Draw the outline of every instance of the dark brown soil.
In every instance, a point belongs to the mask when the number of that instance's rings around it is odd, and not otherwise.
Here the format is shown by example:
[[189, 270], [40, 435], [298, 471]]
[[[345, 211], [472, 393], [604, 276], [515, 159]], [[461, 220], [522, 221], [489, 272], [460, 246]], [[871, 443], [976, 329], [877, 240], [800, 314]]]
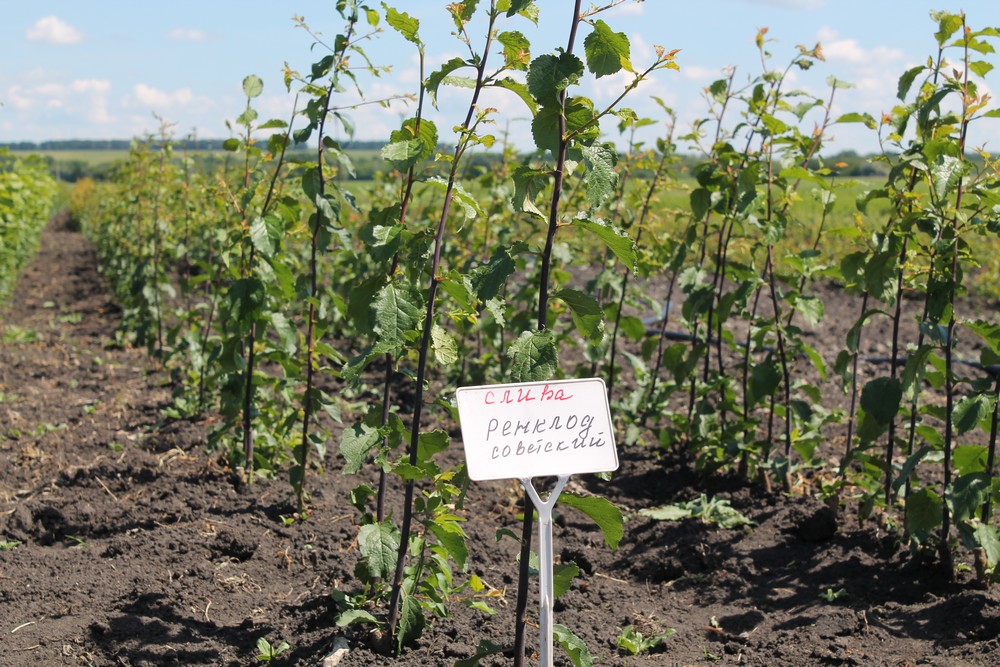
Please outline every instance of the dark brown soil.
[[[23, 276], [0, 326], [9, 342], [0, 346], [0, 542], [8, 542], [0, 553], [0, 665], [254, 665], [257, 638], [290, 644], [276, 665], [321, 665], [341, 636], [351, 647], [341, 666], [438, 666], [470, 656], [481, 639], [510, 642], [516, 574], [514, 540], [494, 541], [497, 528], [517, 529], [517, 487], [511, 483], [473, 484], [468, 500], [471, 569], [497, 590], [492, 617], [453, 602], [452, 617], [435, 622], [414, 648], [396, 660], [380, 656], [366, 646], [361, 628], [336, 628], [333, 590], [353, 591], [357, 525], [346, 494], [360, 480], [343, 476], [332, 446], [324, 476], [310, 478], [316, 508], [308, 521], [286, 526], [281, 517], [292, 513], [288, 483], [281, 478], [238, 490], [217, 459], [205, 453], [209, 423], [166, 420], [160, 413], [171, 397], [164, 377], [142, 351], [113, 346], [117, 313], [97, 272], [94, 252], [80, 235], [56, 221], [46, 232], [40, 254]], [[729, 477], [700, 478], [683, 464], [644, 450], [621, 451], [622, 467], [611, 482], [583, 476], [570, 483], [607, 496], [629, 514], [622, 546], [612, 553], [590, 521], [570, 510], [559, 513], [555, 533], [557, 559], [576, 561], [583, 573], [557, 603], [556, 620], [578, 633], [603, 665], [1000, 665], [1000, 608], [996, 592], [977, 589], [961, 567], [956, 584], [943, 582], [933, 565], [913, 558], [873, 522], [860, 529], [850, 517], [839, 522], [818, 500], [770, 494]], [[703, 493], [726, 499], [757, 523], [753, 529], [722, 530], [693, 520], [660, 523], [634, 514], [635, 510], [693, 498]], [[626, 658], [614, 648], [618, 631], [627, 624], [649, 631], [675, 628], [658, 653]], [[854, 314], [856, 303], [829, 290], [827, 311]], [[841, 346], [842, 332], [817, 341], [815, 345]], [[483, 665], [511, 664], [509, 659], [489, 658]], [[844, 590], [832, 603], [820, 595]], [[557, 665], [570, 664], [557, 649]]]

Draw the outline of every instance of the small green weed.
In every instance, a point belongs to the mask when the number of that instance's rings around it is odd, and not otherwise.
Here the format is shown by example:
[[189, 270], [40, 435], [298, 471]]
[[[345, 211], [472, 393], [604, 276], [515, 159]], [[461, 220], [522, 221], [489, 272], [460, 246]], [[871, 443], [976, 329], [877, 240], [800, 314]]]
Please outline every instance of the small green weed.
[[256, 657], [258, 661], [265, 662], [269, 662], [273, 660], [290, 648], [289, 643], [282, 641], [276, 645], [272, 645], [266, 638], [262, 637], [257, 640], [257, 653]]
[[842, 588], [836, 591], [828, 587], [824, 592], [820, 593], [820, 597], [827, 602], [832, 604], [848, 596], [846, 589]]
[[703, 494], [690, 501], [648, 509], [640, 510], [639, 514], [659, 521], [676, 521], [689, 518], [699, 518], [705, 523], [714, 524], [725, 529], [731, 529], [743, 526], [753, 526], [754, 522], [730, 506], [730, 502], [724, 499], [710, 498]]
[[675, 634], [675, 629], [669, 628], [662, 632], [654, 632], [648, 636], [636, 629], [632, 624], [622, 629], [617, 638], [617, 645], [619, 649], [631, 655], [635, 655], [648, 652], [660, 646], [669, 637]]

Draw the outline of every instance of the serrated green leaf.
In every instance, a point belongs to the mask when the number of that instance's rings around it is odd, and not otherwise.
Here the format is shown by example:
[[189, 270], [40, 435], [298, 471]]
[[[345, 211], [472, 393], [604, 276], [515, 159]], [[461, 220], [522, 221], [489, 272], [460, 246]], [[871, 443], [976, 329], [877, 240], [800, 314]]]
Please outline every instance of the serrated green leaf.
[[510, 371], [511, 379], [516, 382], [542, 381], [550, 379], [555, 373], [557, 369], [557, 350], [554, 335], [550, 330], [523, 332], [515, 342], [509, 348], [508, 355], [511, 360]]
[[530, 55], [530, 42], [521, 32], [515, 31], [506, 31], [498, 34], [497, 39], [503, 46], [503, 51], [506, 67], [516, 71], [526, 71], [531, 60]]
[[572, 663], [574, 667], [593, 667], [593, 659], [585, 643], [577, 636], [564, 626], [560, 624], [553, 624], [553, 636], [555, 640], [564, 650]]
[[[452, 201], [461, 207], [467, 219], [471, 220], [483, 214], [477, 198], [473, 197], [460, 183], [453, 183], [451, 191]], [[426, 183], [446, 192], [448, 187], [448, 182], [439, 177], [435, 177], [427, 179]]]
[[910, 493], [906, 503], [906, 523], [907, 531], [921, 542], [926, 543], [932, 532], [942, 521], [942, 505], [940, 497], [930, 489], [922, 488]]
[[957, 445], [952, 452], [952, 457], [956, 473], [962, 475], [986, 470], [987, 456], [987, 449], [979, 445]]
[[263, 81], [258, 75], [248, 75], [243, 79], [242, 86], [243, 91], [247, 98], [255, 98], [262, 94], [263, 90]]
[[371, 306], [373, 314], [374, 330], [377, 335], [377, 342], [373, 352], [377, 354], [390, 352], [396, 354], [406, 345], [406, 332], [419, 330], [425, 314], [420, 302], [421, 296], [415, 287], [394, 282], [384, 285], [375, 296]]
[[340, 452], [345, 460], [345, 465], [343, 469], [343, 474], [356, 474], [364, 466], [371, 451], [381, 443], [382, 437], [378, 430], [362, 422], [358, 422], [352, 427], [344, 429], [341, 435]]
[[748, 385], [748, 398], [751, 406], [756, 405], [776, 392], [781, 382], [782, 374], [778, 362], [770, 354], [765, 360], [753, 366]]
[[[583, 97], [567, 98], [565, 107], [566, 129], [566, 137], [573, 136], [578, 144], [587, 145], [599, 136], [600, 129], [598, 123], [594, 123], [594, 110], [592, 101]], [[559, 120], [562, 114], [560, 107], [556, 106], [543, 106], [532, 120], [532, 135], [536, 146], [541, 150], [548, 150], [555, 154], [559, 151], [563, 137], [560, 133]]]
[[962, 177], [968, 172], [969, 166], [965, 161], [955, 157], [944, 155], [939, 158], [931, 169], [934, 189], [937, 196], [943, 199], [956, 187]]
[[960, 435], [972, 430], [982, 421], [992, 415], [995, 401], [993, 395], [979, 393], [962, 398], [954, 408], [953, 419], [957, 434]]
[[584, 64], [579, 58], [572, 54], [563, 52], [558, 55], [547, 54], [537, 57], [531, 62], [527, 76], [527, 87], [532, 96], [543, 106], [558, 106], [559, 95], [570, 86], [578, 82], [584, 73]]
[[382, 5], [384, 9], [387, 23], [398, 32], [407, 40], [417, 45], [421, 45], [421, 41], [418, 35], [419, 25], [419, 21], [404, 12], [400, 12], [383, 2]]
[[570, 308], [574, 323], [580, 334], [593, 342], [598, 343], [603, 339], [605, 328], [603, 312], [598, 301], [593, 297], [580, 291], [572, 289], [562, 289], [552, 293], [552, 296], [565, 302]]
[[613, 550], [617, 549], [623, 535], [624, 519], [621, 510], [608, 500], [600, 496], [582, 496], [569, 492], [564, 492], [559, 499], [559, 503], [565, 506], [572, 507], [582, 512], [592, 519], [601, 530], [606, 544]]
[[613, 144], [609, 143], [604, 143], [584, 147], [582, 152], [588, 168], [584, 180], [590, 205], [596, 209], [615, 195], [618, 182], [618, 175], [615, 169], [618, 159], [618, 155]]
[[362, 609], [348, 609], [339, 615], [336, 620], [337, 627], [344, 627], [351, 624], [358, 623], [366, 623], [379, 624], [379, 620], [369, 612]]
[[690, 510], [683, 504], [678, 505], [666, 505], [659, 507], [639, 510], [638, 514], [657, 521], [676, 521], [691, 518], [692, 514]]
[[505, 647], [485, 639], [479, 642], [475, 654], [469, 658], [457, 660], [454, 667], [480, 667], [480, 661], [484, 658], [500, 654], [505, 651]]
[[505, 77], [494, 81], [493, 86], [503, 88], [516, 94], [526, 105], [532, 116], [536, 115], [538, 108], [538, 104], [531, 95], [526, 85], [510, 77]]
[[465, 535], [461, 528], [457, 524], [451, 523], [431, 523], [430, 529], [437, 539], [447, 552], [449, 556], [462, 571], [466, 568], [469, 553]]
[[453, 335], [438, 324], [434, 324], [431, 333], [431, 341], [432, 347], [435, 357], [439, 364], [446, 366], [456, 363], [459, 359], [458, 344]]
[[400, 542], [400, 535], [398, 529], [390, 523], [373, 523], [364, 525], [359, 529], [358, 540], [359, 551], [367, 566], [368, 572], [373, 578], [385, 578], [394, 576]]
[[581, 214], [572, 221], [573, 225], [587, 230], [600, 238], [617, 257], [632, 271], [636, 271], [637, 257], [637, 250], [634, 241], [622, 230], [610, 222], [602, 219], [590, 219]]
[[399, 653], [407, 646], [412, 645], [421, 635], [426, 623], [419, 601], [406, 591], [405, 587], [401, 589], [400, 610], [397, 632], [397, 645]]
[[437, 108], [437, 93], [440, 86], [452, 73], [459, 69], [468, 65], [462, 58], [456, 57], [446, 62], [437, 70], [428, 76], [424, 83], [425, 89], [429, 96], [433, 105]]
[[902, 396], [902, 388], [898, 378], [880, 377], [866, 383], [861, 393], [860, 404], [863, 409], [880, 424], [885, 425], [894, 419], [898, 412]]
[[599, 19], [593, 23], [593, 30], [584, 40], [585, 54], [589, 71], [598, 78], [616, 73], [623, 69], [632, 70], [630, 59], [630, 43], [625, 33], [615, 33], [604, 21]]
[[979, 509], [989, 497], [991, 489], [991, 476], [984, 472], [976, 472], [960, 476], [953, 483], [949, 496], [951, 502], [954, 521], [960, 522], [975, 516]]
[[525, 165], [519, 165], [514, 170], [512, 176], [515, 188], [511, 203], [515, 211], [528, 213], [544, 221], [547, 217], [535, 206], [534, 199], [546, 186], [550, 177], [548, 172], [539, 170]]
[[571, 588], [573, 580], [580, 574], [580, 568], [576, 563], [571, 562], [554, 565], [553, 570], [553, 594], [556, 599], [565, 593]]
[[477, 298], [480, 302], [484, 303], [498, 296], [506, 282], [516, 269], [516, 265], [510, 253], [510, 249], [506, 247], [499, 247], [493, 253], [488, 262], [479, 266], [472, 270], [470, 279]]

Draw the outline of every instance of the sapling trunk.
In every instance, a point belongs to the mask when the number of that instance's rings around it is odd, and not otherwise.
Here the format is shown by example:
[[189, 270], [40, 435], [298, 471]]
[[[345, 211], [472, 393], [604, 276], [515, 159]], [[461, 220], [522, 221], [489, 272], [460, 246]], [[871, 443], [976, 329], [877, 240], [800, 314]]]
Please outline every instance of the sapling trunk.
[[[998, 422], [1000, 422], [1000, 372], [994, 378], [994, 405], [992, 413], [986, 466], [987, 488], [992, 488], [993, 479], [996, 460], [996, 450], [998, 430]], [[992, 512], [992, 494], [987, 494], [981, 510], [981, 520], [985, 525], [989, 522]]]
[[[544, 330], [548, 323], [549, 278], [555, 234], [558, 228], [560, 201], [564, 179], [567, 148], [565, 104], [567, 96], [564, 88], [559, 94], [560, 111], [558, 121], [560, 139], [553, 176], [553, 189], [544, 249], [541, 258], [537, 323], [538, 330]], [[515, 627], [514, 660], [515, 667], [524, 667], [524, 657], [530, 556], [533, 524], [533, 505], [529, 492], [525, 490], [522, 499], [523, 513], [518, 586], [515, 610]], [[572, 55], [579, 23], [582, 0], [575, 0], [566, 53]]]
[[[479, 98], [485, 81], [485, 69], [494, 35], [493, 28], [497, 15], [494, 4], [490, 11], [485, 46], [478, 63], [476, 82], [466, 117], [462, 126], [463, 132], [454, 152], [441, 211], [436, 230], [423, 329], [419, 351], [409, 448], [409, 463], [415, 467], [418, 462], [418, 449], [428, 357], [430, 350], [432, 325], [435, 312], [435, 300], [440, 281], [439, 272], [446, 225], [462, 155], [469, 142]], [[411, 479], [405, 484], [400, 542], [390, 597], [387, 624], [393, 640], [396, 636], [405, 563], [412, 526], [413, 500], [415, 481]]]
[[[313, 417], [314, 400], [313, 396], [316, 308], [318, 298], [318, 268], [317, 263], [320, 232], [324, 223], [324, 216], [317, 201], [311, 220], [312, 224], [310, 239], [308, 280], [309, 284], [308, 306], [305, 337], [306, 351], [305, 367], [306, 381], [303, 397], [303, 411], [300, 442], [298, 447], [296, 467], [292, 472], [292, 485], [296, 492], [297, 510], [300, 516], [306, 511], [306, 480], [310, 445], [309, 431]], [[317, 180], [317, 200], [325, 199], [326, 192], [326, 181], [323, 173], [325, 148], [324, 143], [326, 120], [329, 112], [332, 95], [339, 86], [338, 79], [358, 18], [355, 10], [349, 15], [346, 33], [338, 43], [340, 48], [331, 67], [331, 80], [323, 99], [322, 109], [318, 119], [318, 144], [316, 158]]]

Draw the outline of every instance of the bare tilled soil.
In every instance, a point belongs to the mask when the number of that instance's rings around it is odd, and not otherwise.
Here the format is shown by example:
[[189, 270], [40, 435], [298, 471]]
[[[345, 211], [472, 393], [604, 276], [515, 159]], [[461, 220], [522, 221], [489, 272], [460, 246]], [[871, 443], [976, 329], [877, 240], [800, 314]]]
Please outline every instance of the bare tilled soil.
[[[336, 628], [333, 590], [355, 591], [357, 517], [346, 496], [361, 479], [344, 476], [333, 446], [322, 477], [310, 477], [315, 509], [308, 521], [286, 525], [281, 517], [293, 513], [287, 480], [263, 481], [250, 488], [236, 488], [218, 459], [206, 453], [207, 422], [165, 420], [161, 411], [170, 401], [170, 387], [143, 351], [113, 346], [117, 317], [87, 242], [58, 219], [47, 229], [40, 254], [24, 275], [1, 321], [8, 342], [0, 346], [0, 543], [0, 665], [254, 665], [258, 637], [291, 645], [274, 664], [317, 665], [346, 642], [342, 666], [447, 666], [472, 655], [479, 641], [511, 642], [516, 573], [514, 540], [494, 538], [499, 527], [517, 531], [520, 491], [512, 482], [473, 483], [467, 501], [471, 569], [497, 590], [490, 617], [454, 601], [451, 618], [435, 621], [413, 649], [394, 659], [369, 649], [364, 627]], [[607, 496], [629, 515], [620, 548], [611, 552], [593, 523], [569, 508], [556, 513], [555, 555], [582, 569], [571, 590], [557, 601], [556, 620], [583, 638], [601, 665], [1000, 665], [1000, 609], [996, 592], [977, 589], [963, 568], [956, 583], [946, 583], [933, 565], [913, 558], [874, 523], [859, 527], [850, 510], [838, 518], [817, 499], [768, 493], [728, 476], [701, 478], [687, 464], [646, 449], [622, 449], [621, 468], [609, 483], [592, 476], [573, 478], [571, 485]], [[634, 514], [637, 510], [691, 499], [703, 493], [727, 499], [757, 525], [728, 531], [692, 520], [662, 523]], [[833, 287], [824, 292], [830, 326], [815, 334], [817, 349], [840, 349], [844, 329], [856, 315], [856, 301]], [[628, 625], [650, 632], [677, 630], [655, 653], [626, 658], [614, 646], [620, 629]], [[485, 666], [511, 664], [508, 657], [484, 659]], [[402, 495], [397, 488], [389, 506], [399, 507]], [[557, 649], [557, 665], [570, 664]], [[841, 591], [832, 602], [820, 594]]]

